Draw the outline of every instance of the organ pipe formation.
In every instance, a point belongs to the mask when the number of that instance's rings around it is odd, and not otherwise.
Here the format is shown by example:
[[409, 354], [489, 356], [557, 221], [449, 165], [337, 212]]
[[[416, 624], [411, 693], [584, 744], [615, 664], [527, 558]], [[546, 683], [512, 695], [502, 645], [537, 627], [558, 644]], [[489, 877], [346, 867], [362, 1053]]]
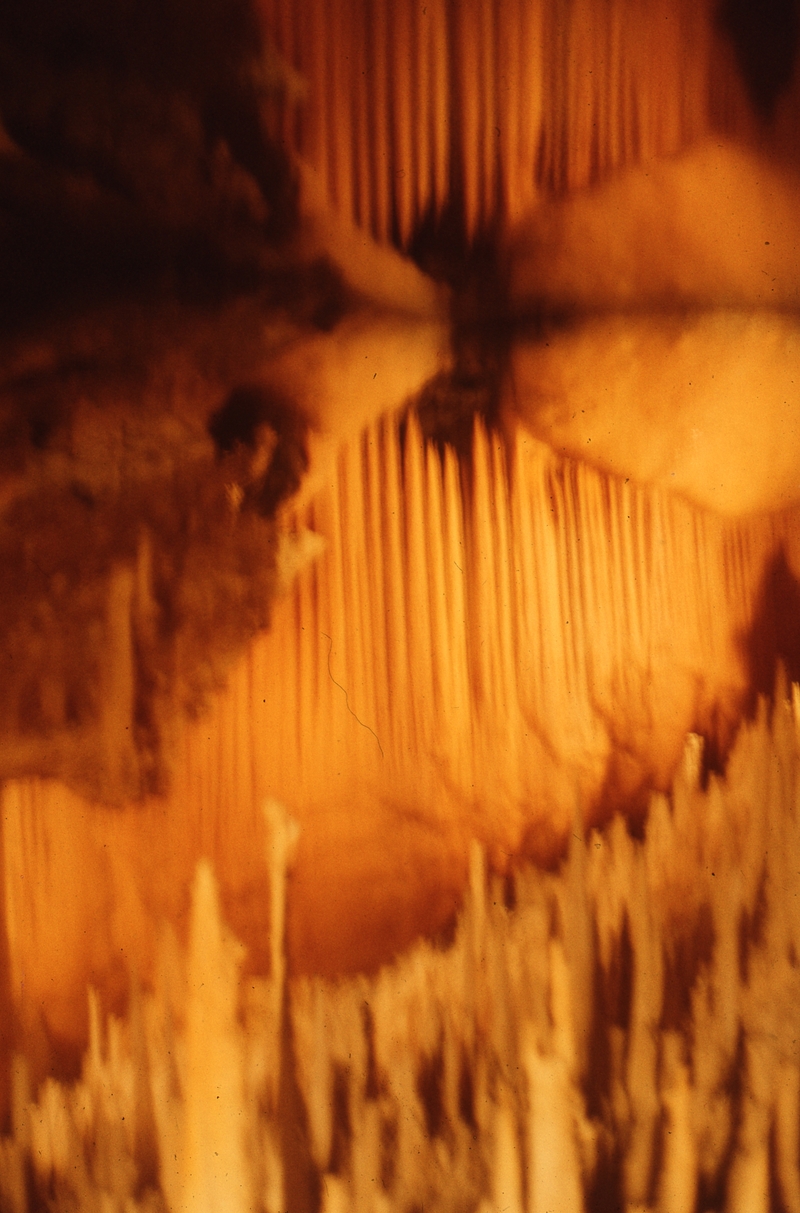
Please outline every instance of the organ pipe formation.
[[0, 1200], [8, 1209], [213, 1210], [596, 1210], [800, 1210], [797, 988], [798, 434], [800, 222], [796, 3], [545, 0], [235, 2], [116, 11], [94, 0], [10, 2], [0, 20], [0, 427], [2, 905]]

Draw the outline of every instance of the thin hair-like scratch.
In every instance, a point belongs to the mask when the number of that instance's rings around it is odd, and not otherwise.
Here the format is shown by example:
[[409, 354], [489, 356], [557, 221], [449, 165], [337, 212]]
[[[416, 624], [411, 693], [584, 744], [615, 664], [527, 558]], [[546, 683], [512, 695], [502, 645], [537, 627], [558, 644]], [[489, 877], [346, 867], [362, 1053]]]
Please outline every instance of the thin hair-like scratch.
[[328, 671], [330, 677], [335, 686], [342, 690], [345, 697], [347, 709], [357, 722], [362, 727], [368, 731], [374, 736], [381, 754], [381, 758], [385, 757], [381, 743], [376, 732], [367, 724], [360, 719], [350, 705], [349, 700], [348, 693], [344, 686], [335, 679], [332, 673], [331, 667], [332, 641], [332, 637], [327, 633], [320, 633], [329, 640], [329, 650], [327, 659]]

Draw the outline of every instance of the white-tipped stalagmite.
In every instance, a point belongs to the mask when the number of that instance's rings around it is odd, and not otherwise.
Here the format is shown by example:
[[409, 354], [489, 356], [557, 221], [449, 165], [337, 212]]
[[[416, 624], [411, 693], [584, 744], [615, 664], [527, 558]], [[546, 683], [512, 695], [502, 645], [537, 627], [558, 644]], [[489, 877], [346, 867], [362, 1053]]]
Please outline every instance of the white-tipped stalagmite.
[[[157, 307], [128, 301], [69, 319], [53, 346], [11, 341], [1, 418], [31, 406], [0, 494], [2, 533], [38, 597], [20, 594], [4, 668], [18, 710], [0, 743], [2, 789], [0, 1008], [12, 1075], [8, 1132], [0, 1124], [0, 1204], [16, 1212], [165, 1213], [226, 1209], [276, 1213], [558, 1213], [800, 1210], [798, 1035], [798, 702], [779, 665], [797, 677], [799, 240], [795, 177], [797, 85], [761, 97], [726, 30], [743, 6], [706, 0], [307, 0], [259, 0], [256, 14], [278, 54], [260, 64], [253, 120], [294, 182], [292, 238], [263, 246], [282, 203], [243, 131], [239, 75], [199, 103], [184, 59], [146, 65], [171, 104], [125, 108], [134, 130], [55, 121], [84, 96], [73, 75], [42, 94], [6, 83], [38, 11], [13, 0], [0, 24], [0, 114], [22, 143], [0, 137], [0, 203], [30, 239], [14, 190], [92, 194], [88, 221], [57, 196], [82, 241], [97, 216], [129, 236], [125, 207], [164, 193], [172, 227], [156, 227]], [[72, 169], [99, 156], [104, 190], [124, 165], [122, 220]], [[289, 443], [296, 459], [267, 509], [263, 480]], [[181, 174], [159, 140], [165, 114], [181, 133]], [[70, 408], [51, 416], [37, 392], [67, 383]], [[88, 94], [103, 101], [120, 89], [103, 60]], [[109, 560], [96, 577], [74, 555], [97, 542]], [[37, 178], [37, 138], [65, 157]], [[65, 48], [44, 24], [44, 62]], [[84, 648], [64, 620], [78, 603]], [[73, 549], [49, 526], [64, 512]]]
[[220, 918], [216, 881], [208, 862], [199, 864], [192, 889], [192, 909], [186, 975], [186, 1016], [182, 1082], [184, 1102], [178, 1164], [180, 1202], [176, 1213], [190, 1213], [190, 1209], [210, 1213], [222, 1207], [237, 1213], [252, 1208], [253, 1193], [246, 1179], [248, 1172], [245, 1131], [246, 1125], [241, 1109], [244, 1103], [244, 1041], [236, 1018], [239, 993], [239, 967], [243, 958], [241, 946], [226, 937]]
[[[620, 1207], [675, 1213], [732, 1210], [794, 1209], [799, 1180], [797, 1084], [787, 1080], [798, 1030], [797, 917], [784, 896], [797, 867], [800, 754], [798, 716], [782, 691], [770, 717], [764, 704], [756, 721], [741, 730], [727, 776], [700, 788], [694, 740], [668, 797], [656, 798], [643, 840], [631, 839], [623, 820], [572, 842], [569, 864], [549, 873], [521, 863], [510, 877], [492, 876], [480, 847], [471, 848], [468, 892], [448, 942], [419, 942], [371, 975], [290, 977], [283, 989], [284, 1023], [272, 1015], [281, 977], [256, 978], [241, 969], [242, 951], [223, 924], [211, 867], [201, 863], [193, 881], [191, 934], [185, 945], [166, 934], [158, 979], [125, 1019], [103, 1017], [97, 996], [92, 997], [90, 1045], [78, 1082], [48, 1081], [33, 1095], [21, 1060], [16, 1063], [13, 1133], [0, 1139], [0, 1194], [13, 1213], [29, 1213], [48, 1192], [69, 1208], [168, 1213], [191, 1208], [248, 1208], [400, 1213], [416, 1206], [524, 1213]], [[266, 855], [275, 888], [291, 889], [287, 817], [272, 806]], [[586, 982], [576, 981], [572, 918], [584, 917], [598, 948]], [[575, 1043], [587, 1014], [593, 1030], [589, 1064], [583, 1071]], [[280, 1055], [282, 1096], [272, 1098], [271, 1056]]]

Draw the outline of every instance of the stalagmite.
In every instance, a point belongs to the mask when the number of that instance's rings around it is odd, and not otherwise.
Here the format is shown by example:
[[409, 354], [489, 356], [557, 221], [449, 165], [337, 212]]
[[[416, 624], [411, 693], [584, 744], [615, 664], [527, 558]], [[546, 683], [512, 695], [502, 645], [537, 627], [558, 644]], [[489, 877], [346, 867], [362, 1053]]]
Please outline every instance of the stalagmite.
[[696, 1206], [698, 1169], [694, 1109], [694, 1094], [689, 1070], [682, 1057], [683, 1041], [677, 1034], [665, 1034], [663, 1040], [662, 1065], [664, 1075], [661, 1098], [664, 1115], [662, 1167], [659, 1178], [657, 1207], [660, 1213], [692, 1213]]
[[186, 982], [187, 988], [184, 1070], [184, 1110], [179, 1159], [181, 1198], [177, 1213], [195, 1210], [209, 1213], [223, 1206], [234, 1213], [252, 1208], [253, 1194], [246, 1181], [247, 1172], [242, 1111], [244, 1100], [243, 1047], [237, 1022], [238, 977], [236, 951], [222, 933], [213, 874], [208, 864], [200, 864], [195, 877]]
[[[53, 783], [9, 784], [5, 790], [5, 862], [12, 982], [23, 1023], [33, 1025], [46, 990], [46, 1021], [59, 1035], [81, 1033], [84, 983], [102, 972], [120, 990], [126, 981], [116, 959], [120, 947], [153, 973], [158, 915], [184, 917], [181, 895], [200, 856], [213, 854], [238, 931], [263, 964], [271, 963], [262, 925], [271, 917], [250, 839], [263, 837], [262, 797], [284, 803], [301, 824], [286, 933], [294, 965], [328, 972], [377, 963], [451, 915], [463, 889], [471, 838], [479, 838], [500, 869], [520, 850], [552, 862], [569, 837], [621, 807], [643, 814], [648, 789], [669, 787], [689, 729], [706, 729], [723, 753], [747, 704], [761, 632], [765, 578], [775, 561], [796, 562], [793, 513], [728, 522], [673, 499], [558, 458], [520, 429], [511, 448], [478, 425], [469, 472], [424, 443], [413, 414], [403, 426], [388, 418], [342, 452], [329, 485], [296, 519], [297, 532], [316, 532], [323, 553], [303, 569], [217, 705], [218, 723], [202, 720], [186, 734], [169, 802], [154, 797], [129, 817], [89, 805]], [[591, 936], [579, 915], [581, 876], [575, 875], [567, 953], [579, 1005], [592, 952]], [[640, 998], [659, 998], [657, 977], [637, 971], [634, 984]], [[113, 891], [118, 903], [100, 928], [93, 908]], [[51, 913], [56, 898], [69, 907], [70, 950], [62, 949], [66, 919]], [[155, 881], [147, 853], [152, 846], [165, 853], [162, 878]], [[590, 1025], [584, 1020], [575, 1048], [584, 1066]], [[630, 941], [636, 955], [646, 920], [637, 914]], [[638, 1116], [644, 1143], [652, 1136], [651, 1112]], [[653, 1105], [656, 1077], [648, 1061], [649, 1085], [645, 1104]], [[769, 648], [759, 678], [771, 679]], [[43, 973], [31, 958], [51, 957]]]
[[154, 38], [133, 10], [11, 2], [0, 22], [0, 251], [10, 266], [2, 336], [0, 546], [8, 587], [1, 600], [0, 1206], [16, 1213], [236, 1213], [585, 1213], [624, 1208], [630, 1213], [800, 1213], [798, 1029], [800, 693], [797, 398], [798, 288], [797, 79], [753, 77], [764, 28], [792, 6], [767, 6], [748, 46], [732, 33], [742, 6], [691, 0], [264, 0], [202, 4]]
[[[193, 881], [190, 935], [185, 946], [165, 936], [160, 977], [139, 1011], [135, 996], [125, 1019], [104, 1015], [97, 994], [90, 997], [91, 1038], [80, 1079], [72, 1085], [48, 1079], [32, 1093], [21, 1060], [16, 1063], [13, 1134], [0, 1142], [0, 1190], [15, 1213], [26, 1213], [44, 1193], [55, 1194], [56, 1206], [149, 1212], [236, 1206], [240, 1196], [269, 1213], [284, 1206], [279, 1177], [296, 1165], [297, 1142], [318, 1187], [320, 1209], [391, 1212], [424, 1203], [443, 1209], [592, 1209], [613, 1202], [672, 1213], [695, 1209], [699, 1190], [706, 1209], [769, 1210], [774, 1190], [790, 1209], [796, 1192], [799, 1130], [796, 1091], [787, 1071], [797, 1033], [796, 924], [787, 927], [783, 904], [763, 889], [780, 885], [783, 866], [797, 864], [800, 722], [782, 694], [769, 720], [765, 711], [738, 736], [729, 774], [700, 789], [691, 744], [681, 772], [639, 841], [629, 837], [622, 819], [574, 844], [570, 858], [551, 874], [521, 863], [510, 877], [491, 876], [479, 848], [471, 851], [469, 891], [449, 943], [420, 943], [369, 977], [288, 979], [289, 1036], [274, 1016], [280, 973], [256, 981], [240, 970], [242, 951], [222, 925], [211, 867], [201, 862]], [[569, 919], [585, 913], [599, 945], [586, 987], [594, 1040], [585, 1071], [580, 1070], [574, 1035], [587, 1010], [574, 1002]], [[290, 821], [273, 804], [265, 859], [275, 889], [291, 887]], [[274, 1102], [275, 1057], [291, 1074], [301, 1102], [292, 1107]], [[670, 989], [647, 977], [683, 948], [682, 982]], [[777, 850], [758, 845], [765, 830], [786, 840]], [[736, 962], [725, 959], [730, 931], [738, 937]], [[696, 819], [709, 823], [717, 805], [725, 817], [701, 833]], [[692, 902], [677, 893], [674, 880], [691, 882]], [[735, 1078], [740, 1035], [744, 1055], [743, 1082]], [[30, 1206], [19, 1173], [31, 1166]], [[653, 1073], [641, 1050], [643, 1035], [651, 1042]], [[574, 882], [579, 850], [586, 881]], [[717, 925], [709, 936], [701, 932], [712, 915]]]

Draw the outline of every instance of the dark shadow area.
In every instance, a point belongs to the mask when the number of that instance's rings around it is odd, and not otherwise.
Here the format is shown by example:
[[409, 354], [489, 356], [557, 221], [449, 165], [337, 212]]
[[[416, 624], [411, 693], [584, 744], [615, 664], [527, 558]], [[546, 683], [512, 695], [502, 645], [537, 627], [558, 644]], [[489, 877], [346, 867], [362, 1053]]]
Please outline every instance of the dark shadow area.
[[498, 422], [500, 395], [515, 329], [508, 309], [505, 276], [497, 250], [497, 233], [489, 230], [469, 239], [461, 206], [452, 203], [439, 217], [429, 212], [417, 230], [409, 252], [421, 269], [436, 281], [445, 282], [451, 290], [453, 370], [439, 376], [426, 386], [416, 406], [424, 436], [441, 448], [446, 444], [453, 446], [462, 460], [469, 461], [476, 414], [492, 429]]
[[723, 0], [717, 11], [717, 23], [732, 41], [737, 62], [754, 108], [761, 118], [768, 121], [772, 118], [778, 100], [791, 84], [796, 66], [800, 17], [797, 0]]
[[690, 1034], [692, 1022], [692, 992], [695, 988], [698, 976], [711, 962], [715, 943], [714, 930], [710, 906], [704, 903], [699, 910], [695, 919], [684, 925], [675, 924], [670, 935], [665, 939], [664, 952], [665, 977], [661, 1024], [662, 1030]]
[[195, 6], [180, 0], [113, 7], [97, 1], [9, 0], [0, 7], [0, 126], [15, 146], [0, 153], [0, 271], [4, 285], [0, 323], [5, 329], [118, 298], [160, 293], [187, 302], [212, 303], [269, 284], [275, 247], [283, 246], [297, 224], [297, 182], [289, 156], [264, 125], [264, 96], [280, 96], [284, 83], [280, 68], [263, 42], [257, 10], [248, 0], [201, 0]]
[[[281, 1150], [284, 1161], [284, 1183], [285, 1213], [317, 1213], [321, 1205], [320, 1177], [311, 1155], [310, 1137], [306, 1107], [297, 1084], [295, 1058], [296, 1044], [293, 1036], [287, 986], [284, 991], [282, 1023], [281, 1063], [278, 1099], [278, 1120], [281, 1136]], [[345, 1149], [349, 1149], [349, 1123], [345, 1127], [345, 1139], [341, 1144]]]
[[[596, 926], [594, 932], [593, 1011], [591, 1025], [590, 1061], [584, 1083], [587, 1113], [598, 1121], [609, 1117], [611, 1107], [613, 1066], [608, 1025], [622, 1026], [629, 1024], [633, 969], [633, 960], [628, 924], [626, 920], [609, 972], [604, 972], [598, 958]], [[625, 1208], [621, 1143], [605, 1140], [587, 1190], [587, 1207], [590, 1213], [622, 1213]]]
[[719, 705], [694, 729], [703, 736], [703, 757], [701, 775], [701, 788], [706, 791], [710, 775], [724, 775], [728, 758], [736, 739], [740, 719], [752, 721], [755, 717], [760, 697], [773, 700], [780, 675], [790, 683], [800, 681], [800, 583], [790, 568], [785, 552], [781, 547], [766, 567], [760, 587], [750, 628], [737, 639], [744, 658], [747, 675], [747, 690], [740, 709], [740, 717], [735, 720]]
[[[308, 467], [308, 456], [306, 446], [306, 424], [300, 409], [257, 384], [237, 386], [211, 417], [207, 429], [221, 455], [242, 452], [253, 459], [252, 472], [241, 486], [244, 503], [251, 504], [265, 517], [271, 517], [280, 503], [297, 490]], [[259, 465], [259, 445], [271, 435], [274, 445], [262, 471]]]
[[427, 1136], [432, 1140], [442, 1135], [446, 1120], [443, 1086], [444, 1080], [444, 1057], [441, 1047], [432, 1056], [423, 1058], [420, 1064], [417, 1077], [417, 1092], [424, 1110]]
[[740, 640], [749, 676], [749, 688], [744, 710], [747, 717], [752, 719], [756, 710], [759, 696], [771, 697], [775, 689], [779, 669], [782, 665], [789, 683], [800, 681], [800, 582], [790, 568], [785, 552], [782, 548], [774, 556], [766, 568], [762, 582], [751, 628]]

